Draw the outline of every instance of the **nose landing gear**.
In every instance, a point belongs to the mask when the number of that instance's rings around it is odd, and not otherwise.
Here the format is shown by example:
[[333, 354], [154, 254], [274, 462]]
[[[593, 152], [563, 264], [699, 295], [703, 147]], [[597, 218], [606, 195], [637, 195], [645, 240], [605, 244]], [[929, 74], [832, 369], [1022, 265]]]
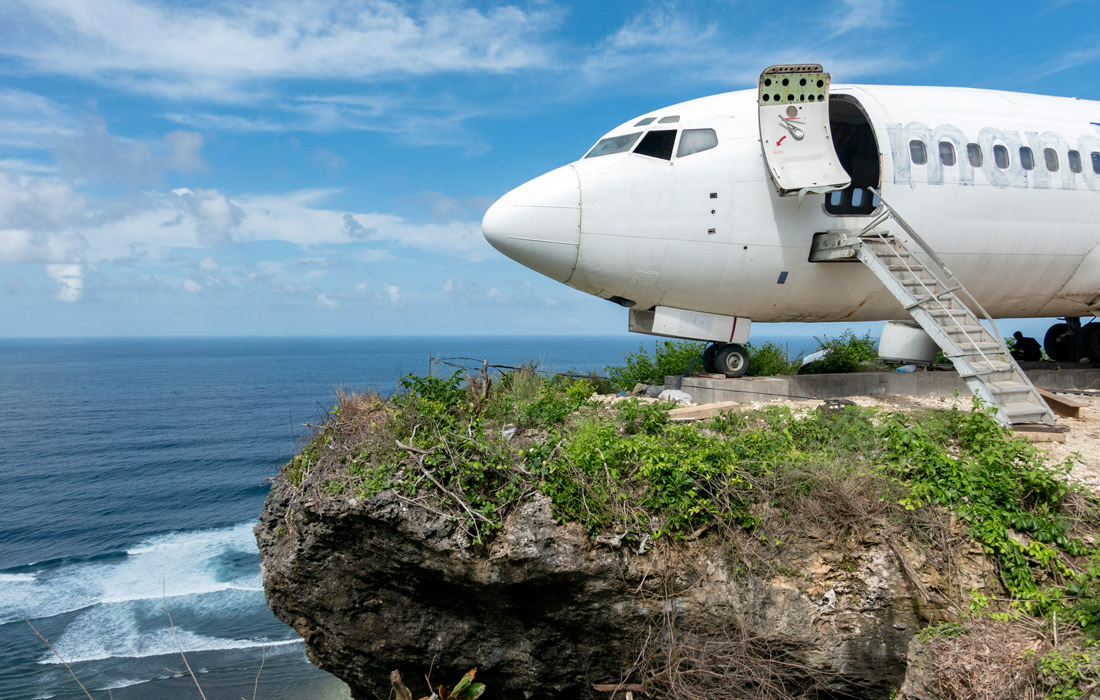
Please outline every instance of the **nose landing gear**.
[[748, 352], [742, 345], [733, 343], [712, 343], [705, 350], [702, 357], [705, 372], [723, 374], [730, 379], [743, 376], [747, 371], [749, 364]]

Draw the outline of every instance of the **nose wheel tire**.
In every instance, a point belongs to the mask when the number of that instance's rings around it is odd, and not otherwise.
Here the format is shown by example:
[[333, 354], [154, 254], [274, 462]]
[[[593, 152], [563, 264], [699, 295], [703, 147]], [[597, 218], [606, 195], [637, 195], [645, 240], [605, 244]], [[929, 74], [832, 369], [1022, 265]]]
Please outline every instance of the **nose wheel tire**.
[[702, 362], [705, 372], [711, 374], [718, 373], [719, 371], [715, 362], [715, 357], [722, 344], [718, 343], [710, 343], [705, 349], [702, 356]]
[[717, 372], [723, 374], [729, 378], [741, 377], [747, 372], [749, 361], [747, 350], [739, 344], [724, 344], [719, 347], [714, 356], [714, 362]]

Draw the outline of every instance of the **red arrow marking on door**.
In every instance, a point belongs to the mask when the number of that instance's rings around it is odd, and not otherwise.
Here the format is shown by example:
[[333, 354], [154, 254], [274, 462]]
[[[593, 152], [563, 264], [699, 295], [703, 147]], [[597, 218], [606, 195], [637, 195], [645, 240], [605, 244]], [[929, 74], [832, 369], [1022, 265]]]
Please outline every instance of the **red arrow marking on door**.
[[776, 146], [780, 146], [782, 142], [786, 137], [786, 135], [784, 135], [778, 139], [776, 143]]

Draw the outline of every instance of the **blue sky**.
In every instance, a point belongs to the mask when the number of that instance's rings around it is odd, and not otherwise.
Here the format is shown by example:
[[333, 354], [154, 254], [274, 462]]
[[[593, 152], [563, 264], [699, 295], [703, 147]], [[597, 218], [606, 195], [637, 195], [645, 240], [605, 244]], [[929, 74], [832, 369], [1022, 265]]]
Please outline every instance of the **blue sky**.
[[[761, 69], [773, 63], [817, 61], [839, 82], [974, 86], [1100, 99], [1100, 1], [1006, 2], [665, 2], [465, 2], [302, 1], [4, 0], [0, 5], [0, 336], [294, 335], [623, 333], [624, 310], [541, 277], [494, 252], [480, 236], [480, 216], [494, 199], [521, 182], [578, 157], [604, 132], [636, 114], [701, 95], [752, 87]], [[820, 333], [822, 328], [789, 325], [757, 332]], [[1045, 322], [1023, 326], [1041, 337]]]

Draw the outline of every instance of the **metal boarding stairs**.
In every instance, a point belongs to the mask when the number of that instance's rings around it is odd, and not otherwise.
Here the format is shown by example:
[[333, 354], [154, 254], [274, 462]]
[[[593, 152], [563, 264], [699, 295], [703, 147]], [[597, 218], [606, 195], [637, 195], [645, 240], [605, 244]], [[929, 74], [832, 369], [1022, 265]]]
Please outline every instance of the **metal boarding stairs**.
[[[995, 419], [1006, 427], [1037, 422], [1053, 425], [1056, 417], [1036, 389], [1011, 356], [994, 321], [927, 244], [873, 188], [868, 188], [881, 202], [881, 213], [859, 232], [831, 232], [816, 236], [811, 250], [810, 261], [821, 262], [859, 259], [899, 301], [919, 325], [940, 347], [974, 394], [996, 410]], [[891, 219], [899, 226], [922, 253], [919, 258], [904, 239], [877, 228]], [[984, 325], [973, 310], [977, 311], [991, 327]]]

